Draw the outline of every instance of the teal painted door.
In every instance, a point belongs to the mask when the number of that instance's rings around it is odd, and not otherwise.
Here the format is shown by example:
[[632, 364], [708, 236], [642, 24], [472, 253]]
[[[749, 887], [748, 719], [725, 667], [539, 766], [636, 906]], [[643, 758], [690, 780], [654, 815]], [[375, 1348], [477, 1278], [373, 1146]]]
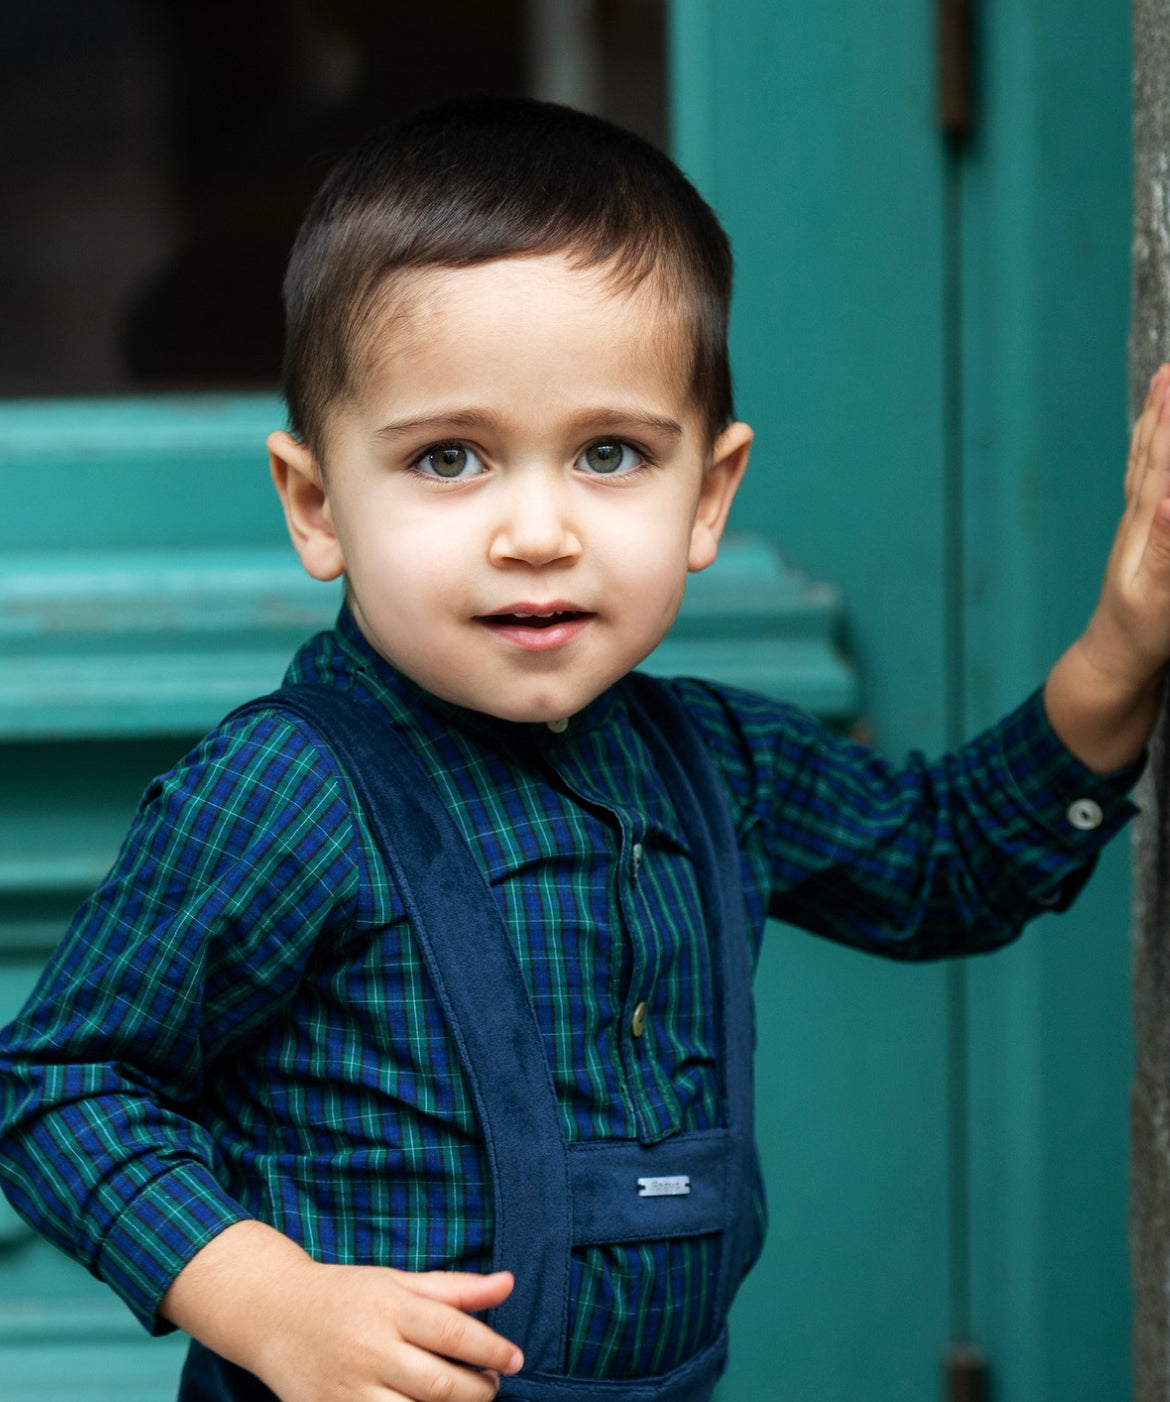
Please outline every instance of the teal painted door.
[[[940, 750], [1020, 701], [1088, 617], [1119, 504], [1123, 460], [1128, 240], [1128, 7], [1119, 0], [1021, 0], [977, 6], [977, 128], [962, 151], [951, 151], [935, 125], [935, 13], [923, 0], [777, 5], [761, 0], [675, 0], [671, 11], [675, 152], [726, 221], [738, 256], [733, 342], [740, 414], [757, 428], [757, 460], [737, 507], [799, 567], [840, 585], [870, 735], [887, 754]], [[1129, 1393], [1125, 1220], [1129, 1057], [1126, 851], [1119, 846], [1073, 914], [1039, 923], [1016, 949], [969, 967], [889, 967], [776, 927], [759, 975], [759, 1111], [773, 1217], [767, 1254], [736, 1308], [732, 1367], [720, 1402], [856, 1397], [867, 1402], [923, 1402], [943, 1396], [947, 1345], [966, 1336], [985, 1353], [996, 1402], [1121, 1398]]]

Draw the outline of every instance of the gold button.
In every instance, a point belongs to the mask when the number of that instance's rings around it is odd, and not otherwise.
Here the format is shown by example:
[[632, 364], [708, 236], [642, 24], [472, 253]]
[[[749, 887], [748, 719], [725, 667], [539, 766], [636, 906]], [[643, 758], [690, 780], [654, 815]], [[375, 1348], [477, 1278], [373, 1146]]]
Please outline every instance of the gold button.
[[630, 1023], [632, 1035], [637, 1038], [641, 1037], [644, 1033], [646, 1022], [646, 1006], [645, 1002], [640, 1002], [635, 1009]]
[[546, 722], [547, 729], [554, 734], [561, 734], [565, 732], [569, 725], [568, 718], [552, 720]]

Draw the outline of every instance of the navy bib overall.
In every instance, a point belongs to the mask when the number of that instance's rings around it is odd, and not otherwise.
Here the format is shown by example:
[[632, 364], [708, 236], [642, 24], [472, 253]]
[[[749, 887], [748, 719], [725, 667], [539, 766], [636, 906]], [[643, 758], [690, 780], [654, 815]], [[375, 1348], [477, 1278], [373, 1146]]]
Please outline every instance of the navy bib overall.
[[[659, 776], [670, 792], [696, 863], [704, 924], [711, 943], [721, 1091], [721, 1128], [677, 1135], [649, 1147], [633, 1141], [566, 1142], [536, 1018], [503, 919], [470, 850], [419, 763], [380, 712], [330, 688], [306, 684], [289, 687], [244, 709], [276, 708], [302, 719], [348, 774], [401, 897], [471, 1087], [486, 1152], [496, 1210], [492, 1269], [511, 1269], [517, 1282], [511, 1296], [488, 1316], [489, 1324], [523, 1349], [527, 1365], [519, 1376], [504, 1379], [498, 1396], [518, 1402], [706, 1402], [726, 1362], [726, 1312], [752, 1257], [754, 1167], [750, 970], [737, 849], [729, 808], [710, 759], [678, 701], [660, 684], [636, 675], [621, 684], [639, 732], [651, 750]], [[718, 1233], [720, 1245], [709, 1336], [686, 1363], [668, 1373], [643, 1380], [597, 1381], [565, 1376], [571, 1251], [574, 1246], [647, 1241]], [[274, 1396], [258, 1379], [193, 1343], [178, 1402], [266, 1402]]]

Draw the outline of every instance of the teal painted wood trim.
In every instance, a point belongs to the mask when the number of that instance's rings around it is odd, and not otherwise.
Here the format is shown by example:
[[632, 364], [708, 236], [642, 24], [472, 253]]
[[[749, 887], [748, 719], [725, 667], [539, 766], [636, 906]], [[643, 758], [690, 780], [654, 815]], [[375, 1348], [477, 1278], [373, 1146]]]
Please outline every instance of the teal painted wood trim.
[[788, 700], [825, 719], [843, 721], [854, 717], [856, 705], [855, 676], [832, 647], [821, 642], [779, 641], [764, 638], [747, 645], [743, 640], [698, 642], [664, 642], [642, 666], [645, 671], [664, 676], [690, 676], [712, 680]]
[[[942, 159], [933, 126], [932, 9], [916, 0], [779, 5], [760, 0], [676, 0], [670, 8], [675, 153], [719, 212], [732, 236], [738, 270], [732, 341], [738, 410], [757, 432], [755, 453], [733, 517], [775, 544], [795, 566], [838, 587], [847, 603], [845, 638], [861, 678], [861, 712], [882, 750], [898, 757], [911, 747], [937, 751], [945, 739], [942, 489]], [[759, 1127], [773, 1223], [762, 1262], [742, 1291], [733, 1320], [731, 1370], [718, 1389], [719, 1402], [805, 1402], [811, 1398], [861, 1397], [867, 1402], [936, 1402], [947, 1335], [946, 970], [892, 968], [778, 927], [769, 931], [757, 980]]]
[[719, 69], [714, 61], [717, 14], [708, 0], [671, 0], [666, 9], [667, 45], [669, 84], [669, 129], [672, 154], [696, 186], [714, 206], [718, 203], [717, 181], [718, 163], [715, 128], [719, 111], [715, 89], [719, 79]]
[[0, 1351], [0, 1363], [8, 1358], [8, 1350], [16, 1346], [55, 1345], [71, 1342], [135, 1343], [148, 1340], [141, 1325], [117, 1298], [107, 1292], [100, 1295], [85, 1295], [47, 1300], [0, 1300]]
[[[175, 1335], [153, 1340], [139, 1330], [136, 1337], [102, 1319], [78, 1314], [76, 1319], [83, 1333], [76, 1339], [61, 1332], [23, 1340], [19, 1329], [7, 1339], [0, 1323], [0, 1368], [5, 1402], [174, 1402], [187, 1345], [186, 1337]], [[72, 1315], [72, 1301], [60, 1300], [57, 1307], [67, 1321]]]
[[[232, 708], [279, 685], [293, 649], [273, 646], [228, 651], [192, 645], [180, 652], [153, 651], [142, 655], [99, 654], [33, 658], [0, 666], [0, 738], [44, 740], [102, 736], [185, 735], [210, 728]], [[684, 638], [664, 642], [641, 666], [654, 674], [697, 676], [787, 699], [830, 720], [846, 720], [856, 713], [856, 673], [831, 643], [815, 640], [787, 640], [765, 637], [708, 639]], [[0, 888], [5, 884], [0, 860]]]
[[63, 739], [94, 736], [179, 735], [206, 729], [239, 703], [277, 687], [292, 655], [290, 648], [255, 648], [244, 652], [189, 648], [181, 652], [120, 656], [113, 651], [94, 656], [31, 658], [5, 665], [0, 680], [0, 725], [4, 739]]
[[128, 450], [150, 456], [154, 460], [173, 452], [200, 457], [230, 455], [263, 448], [264, 437], [270, 430], [285, 427], [286, 415], [281, 399], [273, 394], [209, 394], [33, 398], [0, 400], [0, 470], [12, 465], [23, 471], [31, 461], [88, 460], [98, 458], [116, 463]]
[[[0, 745], [0, 952], [6, 960], [21, 953], [35, 953], [38, 963], [57, 940], [74, 909], [104, 875], [124, 835], [142, 791], [153, 776], [170, 767], [199, 737], [194, 731], [188, 736], [140, 737], [124, 740], [13, 741]], [[17, 1004], [2, 1002], [11, 985], [0, 979], [0, 1023], [15, 1013]]]
[[[0, 1197], [0, 1258], [15, 1247], [28, 1241], [33, 1236], [33, 1229], [24, 1222], [10, 1205], [6, 1198]], [[0, 1312], [0, 1343], [4, 1337], [4, 1328], [2, 1314]]]
[[83, 636], [106, 643], [120, 635], [162, 634], [178, 640], [185, 635], [266, 633], [291, 629], [301, 636], [335, 616], [340, 600], [339, 586], [318, 583], [301, 570], [288, 544], [268, 548], [196, 549], [183, 551], [121, 550], [10, 552], [0, 554], [0, 640], [6, 647], [60, 651], [63, 638], [75, 649]]
[[937, 748], [945, 739], [941, 669], [944, 623], [939, 599], [945, 559], [941, 533], [942, 158], [933, 123], [930, 10], [913, 0], [875, 7], [842, 0], [814, 7], [771, 6], [754, 0], [688, 0], [670, 9], [679, 77], [672, 76], [677, 152], [685, 168], [709, 171], [699, 179], [731, 234], [738, 272], [731, 325], [737, 410], [757, 431], [755, 454], [731, 517], [734, 528], [750, 528], [779, 546], [793, 566], [839, 587], [848, 603], [848, 644], [864, 682], [862, 706], [882, 748], [897, 755], [912, 747]]
[[[965, 399], [967, 708], [972, 725], [987, 721], [1044, 672], [1089, 616], [1120, 507], [1124, 465], [1130, 221], [1130, 7], [1122, 0], [1024, 0], [981, 7], [982, 109], [979, 131], [963, 172], [965, 339]], [[1038, 928], [1018, 949], [970, 968], [974, 1323], [977, 1340], [992, 1360], [996, 1402], [1037, 1402], [1130, 1396], [1130, 1289], [1127, 1246], [1128, 1100], [1132, 1047], [1129, 1007], [1129, 858], [1123, 841], [1110, 854], [1073, 912]]]
[[[739, 400], [768, 464], [750, 474], [738, 505], [804, 569], [834, 579], [849, 600], [849, 642], [864, 679], [863, 707], [884, 750], [937, 749], [947, 734], [946, 694], [937, 660], [957, 641], [935, 605], [948, 569], [941, 483], [942, 256], [942, 168], [934, 130], [928, 6], [813, 5], [675, 3], [677, 151], [730, 225], [740, 270], [734, 341]], [[969, 729], [995, 718], [1035, 684], [1091, 608], [1119, 500], [1128, 286], [1128, 8], [1119, 0], [1028, 0], [980, 8], [980, 125], [962, 177], [964, 344], [964, 698]], [[1128, 1396], [1128, 1294], [1124, 1234], [1128, 1059], [1125, 853], [1119, 846], [1073, 914], [1040, 926], [1014, 951], [970, 966], [974, 1340], [988, 1352], [997, 1399]], [[831, 1086], [816, 1055], [847, 1047], [864, 1067], [870, 1050], [835, 1008], [895, 997], [940, 1062], [945, 1059], [945, 985], [890, 983], [814, 953], [772, 980], [766, 961], [806, 957], [768, 947], [761, 995], [780, 1010], [761, 1014], [762, 1134], [775, 1137], [773, 1245], [739, 1312], [738, 1360], [720, 1396], [936, 1398], [948, 1323], [945, 1240], [953, 1227], [933, 1142], [945, 1138], [947, 1111], [931, 1072], [893, 1057], [878, 1088], [886, 1125], [865, 1145], [832, 1117], [857, 1113], [847, 1087]], [[938, 1108], [938, 1124], [918, 1124], [919, 1164], [899, 1160], [897, 1142], [915, 1123], [911, 1092]], [[820, 1015], [806, 1042], [782, 1040], [808, 1004]], [[883, 1192], [899, 1163], [911, 1193]], [[892, 1294], [904, 1305], [876, 1321]], [[864, 1184], [845, 1166], [865, 1162]]]
[[[277, 686], [293, 650], [311, 632], [331, 625], [342, 599], [338, 587], [309, 580], [288, 546], [200, 550], [91, 550], [53, 553], [0, 552], [0, 740], [182, 734], [208, 729], [231, 707]], [[784, 696], [832, 719], [847, 718], [856, 706], [856, 676], [837, 646], [841, 606], [836, 589], [811, 583], [783, 566], [773, 549], [749, 538], [728, 539], [714, 567], [692, 579], [675, 629], [647, 664], [654, 672], [698, 674]]]
[[0, 514], [0, 552], [85, 549], [127, 549], [281, 544], [285, 537], [281, 514], [273, 509], [264, 437], [286, 421], [282, 403], [273, 395], [206, 396], [0, 401], [0, 478], [10, 509]]

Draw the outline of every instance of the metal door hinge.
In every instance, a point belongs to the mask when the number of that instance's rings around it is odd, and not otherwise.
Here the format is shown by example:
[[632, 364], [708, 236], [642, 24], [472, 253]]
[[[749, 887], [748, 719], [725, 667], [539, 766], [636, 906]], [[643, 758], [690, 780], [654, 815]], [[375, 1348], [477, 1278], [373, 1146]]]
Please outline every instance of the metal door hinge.
[[948, 1350], [945, 1366], [945, 1402], [989, 1402], [987, 1363], [980, 1351], [969, 1344], [955, 1344]]
[[967, 136], [971, 131], [974, 115], [974, 11], [976, 0], [936, 0], [937, 28], [937, 106], [939, 126], [945, 134], [957, 140]]

